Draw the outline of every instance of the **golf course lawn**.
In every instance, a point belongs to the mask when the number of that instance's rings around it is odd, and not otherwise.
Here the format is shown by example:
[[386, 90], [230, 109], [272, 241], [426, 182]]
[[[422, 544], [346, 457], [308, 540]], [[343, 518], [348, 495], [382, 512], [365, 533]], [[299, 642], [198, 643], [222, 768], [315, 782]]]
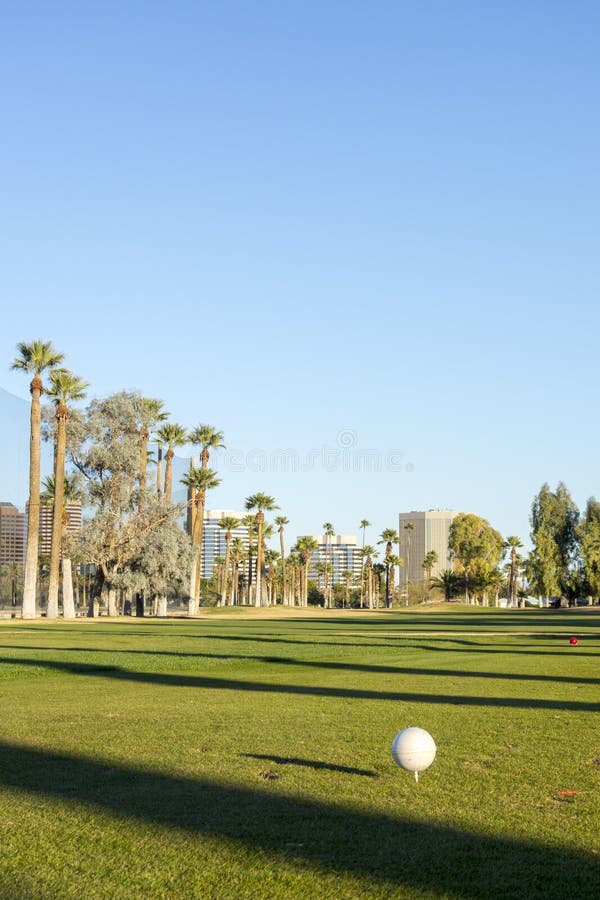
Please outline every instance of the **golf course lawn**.
[[[510, 611], [443, 605], [430, 609], [385, 612], [327, 611], [208, 611], [198, 620], [3, 620], [0, 624], [0, 898], [9, 898], [305, 898], [600, 898], [600, 609]], [[396, 766], [389, 751], [396, 732], [414, 724], [429, 731], [438, 745], [436, 760], [418, 779]]]

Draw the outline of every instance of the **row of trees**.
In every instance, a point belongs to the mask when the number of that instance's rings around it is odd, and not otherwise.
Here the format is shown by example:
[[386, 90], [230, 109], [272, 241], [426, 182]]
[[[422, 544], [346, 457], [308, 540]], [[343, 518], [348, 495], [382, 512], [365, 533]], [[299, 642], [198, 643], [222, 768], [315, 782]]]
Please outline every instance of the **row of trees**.
[[[224, 434], [206, 423], [191, 430], [169, 420], [162, 401], [125, 391], [101, 400], [93, 399], [84, 410], [72, 405], [85, 397], [87, 384], [63, 366], [64, 357], [47, 342], [20, 343], [13, 367], [31, 375], [30, 466], [27, 543], [23, 582], [22, 615], [28, 619], [36, 614], [40, 501], [53, 504], [53, 531], [48, 573], [47, 617], [58, 615], [61, 561], [63, 615], [75, 616], [71, 558], [94, 572], [91, 612], [102, 596], [112, 616], [129, 603], [151, 600], [158, 614], [165, 614], [169, 594], [185, 597], [190, 615], [197, 611], [204, 587], [201, 571], [207, 493], [220, 485], [220, 478], [209, 465], [211, 452], [224, 446]], [[533, 550], [525, 559], [518, 554], [523, 545], [516, 535], [505, 539], [484, 519], [469, 513], [455, 517], [450, 532], [451, 567], [432, 578], [438, 555], [430, 551], [422, 561], [426, 596], [438, 589], [448, 600], [461, 591], [467, 602], [497, 602], [502, 592], [514, 606], [526, 591], [547, 596], [600, 594], [600, 504], [591, 497], [582, 517], [562, 482], [553, 493], [546, 484], [534, 499], [531, 516]], [[404, 562], [394, 551], [400, 537], [392, 527], [381, 531], [382, 562], [376, 562], [377, 548], [365, 542], [370, 521], [362, 519], [361, 573], [356, 582], [352, 572], [342, 573], [343, 586], [334, 586], [332, 540], [335, 530], [331, 522], [324, 523], [325, 559], [317, 568], [317, 585], [310, 583], [309, 572], [317, 544], [312, 537], [301, 537], [286, 556], [284, 532], [289, 519], [278, 514], [271, 525], [264, 515], [279, 509], [273, 497], [261, 491], [246, 498], [246, 514], [243, 518], [224, 517], [220, 523], [225, 533], [226, 555], [217, 561], [212, 590], [218, 604], [250, 603], [259, 606], [274, 602], [304, 606], [317, 595], [326, 607], [351, 602], [371, 608], [408, 598], [412, 524], [407, 524], [407, 555], [403, 588], [399, 574]], [[182, 482], [187, 490], [187, 502], [173, 503], [173, 460], [176, 448], [187, 442], [199, 449], [199, 466], [193, 457]], [[79, 497], [92, 513], [76, 539], [68, 535], [67, 503]], [[54, 443], [54, 472], [40, 489], [40, 450], [42, 437]], [[241, 524], [248, 530], [249, 546], [233, 534]], [[279, 552], [267, 545], [278, 530]], [[42, 394], [52, 403], [42, 408]], [[12, 594], [18, 580], [12, 575]], [[148, 447], [156, 445], [155, 457]]]

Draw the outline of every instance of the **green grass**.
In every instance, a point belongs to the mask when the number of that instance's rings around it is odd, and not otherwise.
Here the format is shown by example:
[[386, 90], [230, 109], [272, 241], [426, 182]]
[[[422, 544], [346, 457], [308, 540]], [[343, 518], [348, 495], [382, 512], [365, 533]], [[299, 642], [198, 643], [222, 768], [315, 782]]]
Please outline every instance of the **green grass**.
[[[600, 894], [600, 611], [496, 611], [454, 607], [434, 610], [270, 619], [208, 616], [200, 621], [3, 622], [0, 626], [0, 897], [5, 898], [354, 898], [597, 898]], [[437, 760], [418, 782], [394, 765], [389, 749], [395, 733], [410, 724], [427, 728], [438, 743]], [[578, 647], [568, 645], [571, 633], [580, 637]]]

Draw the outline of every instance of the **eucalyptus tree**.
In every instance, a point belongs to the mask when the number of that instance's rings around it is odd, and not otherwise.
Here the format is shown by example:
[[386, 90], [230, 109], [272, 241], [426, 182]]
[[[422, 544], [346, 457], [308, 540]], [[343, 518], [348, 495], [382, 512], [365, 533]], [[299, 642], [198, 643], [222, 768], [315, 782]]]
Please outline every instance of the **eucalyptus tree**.
[[574, 592], [574, 579], [576, 574], [578, 545], [577, 534], [579, 512], [563, 482], [559, 482], [555, 491], [551, 491], [548, 484], [544, 484], [533, 500], [530, 518], [533, 549], [530, 555], [530, 566], [533, 585], [539, 595], [547, 597], [563, 594], [572, 596]]
[[305, 536], [298, 539], [296, 548], [302, 563], [302, 576], [300, 602], [300, 606], [305, 607], [308, 605], [308, 576], [312, 555], [312, 553], [318, 550], [319, 545], [313, 536]]
[[213, 470], [208, 468], [191, 468], [189, 472], [184, 475], [180, 482], [193, 492], [195, 509], [194, 518], [194, 527], [192, 535], [192, 541], [194, 552], [190, 575], [190, 582], [188, 611], [190, 615], [194, 615], [198, 609], [201, 587], [202, 550], [203, 546], [204, 515], [207, 491], [212, 490], [219, 486], [221, 481]]
[[586, 510], [578, 527], [578, 533], [583, 569], [586, 585], [586, 590], [594, 597], [600, 597], [600, 502], [593, 497], [587, 500]]
[[255, 605], [258, 607], [263, 605], [262, 586], [262, 572], [264, 555], [263, 542], [264, 510], [271, 511], [279, 508], [275, 503], [274, 497], [261, 492], [246, 497], [245, 506], [246, 510], [251, 511], [256, 509], [255, 519], [257, 532], [257, 554], [256, 577], [256, 594]]
[[225, 531], [226, 549], [224, 564], [224, 575], [219, 605], [225, 606], [227, 603], [227, 592], [229, 575], [229, 571], [231, 555], [231, 548], [232, 534], [241, 524], [238, 518], [231, 516], [222, 516], [218, 523], [220, 528]]
[[471, 590], [474, 580], [479, 576], [485, 576], [498, 567], [504, 551], [504, 541], [499, 532], [492, 528], [488, 521], [473, 514], [465, 514], [461, 513], [454, 518], [451, 524], [449, 534], [449, 546], [454, 553], [454, 559], [463, 575], [465, 596], [465, 603], [471, 603]]
[[289, 524], [289, 519], [282, 515], [275, 517], [274, 522], [278, 529], [280, 541], [280, 552], [282, 575], [282, 603], [286, 606], [288, 602], [286, 576], [286, 565], [284, 539], [284, 532], [285, 526]]
[[518, 551], [523, 545], [519, 537], [515, 536], [507, 536], [504, 546], [510, 553], [510, 565], [507, 588], [507, 602], [510, 607], [518, 605], [518, 590], [519, 560]]
[[387, 528], [382, 531], [378, 544], [385, 544], [385, 548], [384, 561], [386, 578], [385, 601], [386, 608], [389, 608], [391, 604], [391, 596], [394, 590], [394, 570], [392, 560], [396, 558], [393, 552], [393, 545], [398, 542], [398, 535], [395, 529], [391, 528]]
[[22, 617], [26, 619], [35, 617], [39, 543], [39, 523], [41, 464], [41, 409], [40, 398], [44, 388], [42, 374], [59, 366], [64, 358], [63, 354], [55, 350], [50, 342], [36, 340], [28, 344], [23, 342], [17, 344], [18, 355], [13, 361], [11, 368], [22, 371], [33, 376], [30, 385], [31, 400], [30, 419], [30, 442], [26, 556], [25, 561], [22, 612]]
[[187, 443], [188, 439], [187, 431], [182, 425], [175, 423], [166, 423], [162, 427], [156, 434], [156, 438], [160, 442], [160, 446], [167, 444], [168, 448], [165, 457], [165, 462], [164, 495], [169, 504], [172, 498], [172, 474], [173, 466], [174, 448], [182, 446]]
[[66, 443], [67, 443], [66, 430], [70, 413], [68, 404], [75, 400], [83, 399], [88, 384], [66, 369], [55, 369], [50, 372], [50, 387], [46, 390], [55, 407], [56, 433], [54, 461], [54, 486], [52, 532], [47, 613], [47, 618], [52, 619], [58, 615], [59, 580], [63, 523]]

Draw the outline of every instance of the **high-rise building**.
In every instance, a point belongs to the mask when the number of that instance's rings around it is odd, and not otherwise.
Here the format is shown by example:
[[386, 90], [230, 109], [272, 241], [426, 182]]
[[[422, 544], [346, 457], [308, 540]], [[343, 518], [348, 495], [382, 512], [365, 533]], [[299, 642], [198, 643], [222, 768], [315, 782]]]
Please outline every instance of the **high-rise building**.
[[[247, 513], [227, 510], [209, 510], [205, 512], [204, 520], [202, 554], [202, 578], [212, 578], [215, 557], [224, 557], [226, 553], [226, 530], [218, 524], [223, 517], [233, 517], [241, 521]], [[249, 545], [248, 528], [240, 523], [238, 528], [232, 530], [232, 540], [240, 537], [247, 552]]]
[[[39, 533], [40, 537], [39, 552], [42, 554], [50, 554], [51, 550], [53, 519], [53, 505], [40, 504]], [[64, 506], [69, 519], [67, 529], [67, 534], [76, 534], [80, 532], [82, 524], [82, 507], [80, 501], [71, 501]]]
[[330, 537], [324, 535], [312, 536], [318, 544], [318, 549], [311, 553], [311, 560], [309, 568], [309, 578], [316, 581], [318, 574], [317, 567], [319, 563], [328, 563], [333, 565], [333, 584], [344, 583], [343, 572], [350, 571], [355, 579], [360, 579], [362, 561], [356, 535], [334, 535]]
[[19, 511], [11, 502], [0, 502], [0, 564], [12, 564], [16, 563], [20, 565], [24, 563], [26, 540], [26, 524], [25, 513]]
[[437, 561], [432, 570], [432, 575], [437, 575], [445, 569], [451, 568], [452, 561], [448, 545], [449, 532], [452, 521], [459, 513], [455, 511], [437, 509], [425, 511], [412, 511], [399, 514], [399, 556], [404, 560], [404, 566], [400, 573], [401, 584], [405, 584], [407, 580], [412, 583], [422, 582], [426, 576], [423, 566], [424, 559], [431, 550], [437, 554]]

